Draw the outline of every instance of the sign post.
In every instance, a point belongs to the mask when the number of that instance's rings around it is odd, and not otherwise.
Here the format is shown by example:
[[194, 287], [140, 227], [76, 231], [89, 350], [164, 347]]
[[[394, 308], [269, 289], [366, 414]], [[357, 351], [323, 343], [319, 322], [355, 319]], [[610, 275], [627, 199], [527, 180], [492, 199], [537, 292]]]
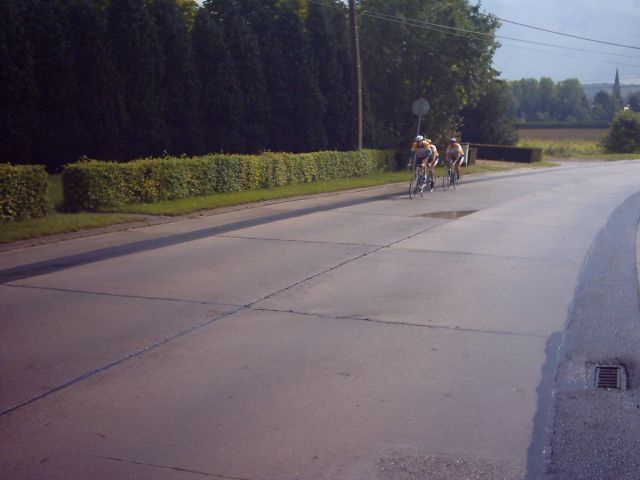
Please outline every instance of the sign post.
[[420, 134], [421, 122], [422, 117], [428, 113], [430, 109], [430, 105], [426, 98], [421, 97], [414, 102], [412, 108], [414, 115], [418, 116], [417, 136]]

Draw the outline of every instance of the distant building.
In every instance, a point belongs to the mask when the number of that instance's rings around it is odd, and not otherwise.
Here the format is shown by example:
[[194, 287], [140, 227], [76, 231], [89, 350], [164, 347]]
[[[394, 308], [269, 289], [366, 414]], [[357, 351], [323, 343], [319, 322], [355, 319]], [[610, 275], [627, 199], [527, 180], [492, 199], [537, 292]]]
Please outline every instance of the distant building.
[[614, 79], [613, 90], [613, 96], [619, 100], [622, 101], [621, 88], [620, 86], [619, 75], [618, 69], [616, 67], [615, 81]]

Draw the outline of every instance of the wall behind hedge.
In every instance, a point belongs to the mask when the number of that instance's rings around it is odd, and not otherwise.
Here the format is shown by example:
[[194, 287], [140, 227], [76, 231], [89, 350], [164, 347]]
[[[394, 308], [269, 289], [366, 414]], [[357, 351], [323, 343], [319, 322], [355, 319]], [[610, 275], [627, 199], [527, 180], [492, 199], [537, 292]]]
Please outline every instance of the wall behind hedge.
[[49, 184], [48, 176], [43, 165], [27, 165], [15, 166], [4, 162], [0, 167], [0, 222], [7, 222], [15, 219], [44, 216], [47, 212], [47, 196]]
[[355, 152], [339, 152], [333, 151], [297, 154], [267, 152], [260, 155], [227, 155], [219, 154], [190, 158], [143, 159], [125, 163], [107, 162], [92, 160], [79, 162], [65, 167], [63, 174], [64, 204], [66, 209], [71, 211], [86, 210], [95, 210], [101, 207], [112, 207], [135, 203], [144, 203], [190, 197], [211, 193], [238, 191], [345, 177], [362, 176], [375, 171], [390, 170], [394, 164], [393, 151], [363, 150]]
[[472, 146], [477, 149], [477, 158], [479, 159], [503, 161], [527, 163], [542, 161], [542, 148], [526, 148], [506, 146], [496, 145], [491, 145], [473, 144]]

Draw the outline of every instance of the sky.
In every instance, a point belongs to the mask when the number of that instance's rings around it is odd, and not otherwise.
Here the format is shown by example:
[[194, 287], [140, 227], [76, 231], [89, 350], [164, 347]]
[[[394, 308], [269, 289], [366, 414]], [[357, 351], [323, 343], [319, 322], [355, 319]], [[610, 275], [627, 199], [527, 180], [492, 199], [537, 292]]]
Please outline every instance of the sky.
[[638, 47], [633, 49], [580, 40], [523, 27], [504, 22], [496, 35], [511, 38], [574, 48], [585, 51], [568, 50], [498, 38], [502, 44], [494, 57], [494, 66], [501, 74], [501, 78], [512, 80], [527, 78], [551, 77], [555, 82], [576, 77], [584, 84], [605, 82], [613, 84], [616, 68], [619, 69], [620, 80], [622, 84], [640, 83], [640, 0], [481, 0], [481, 10], [507, 20], [573, 35], [619, 44]]

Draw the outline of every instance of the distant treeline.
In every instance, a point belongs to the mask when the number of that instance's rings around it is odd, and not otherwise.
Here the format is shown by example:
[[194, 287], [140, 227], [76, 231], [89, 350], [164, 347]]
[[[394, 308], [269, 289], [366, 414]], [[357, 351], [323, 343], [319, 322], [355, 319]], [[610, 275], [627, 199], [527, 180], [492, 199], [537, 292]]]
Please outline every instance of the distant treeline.
[[[267, 150], [297, 152], [351, 148], [353, 95], [347, 6], [340, 0], [205, 0], [200, 7], [194, 0], [3, 0], [0, 21], [0, 162], [43, 163], [51, 170], [82, 157], [117, 160], [164, 155], [195, 155], [213, 152], [253, 153]], [[411, 113], [411, 104], [417, 97], [426, 96], [433, 107], [423, 122], [424, 133], [435, 138], [461, 132], [473, 141], [514, 141], [507, 118], [506, 83], [499, 81], [491, 65], [497, 43], [493, 35], [499, 23], [465, 0], [359, 0], [365, 105], [365, 143], [372, 147], [404, 146], [415, 133], [416, 118]], [[401, 22], [401, 18], [430, 20], [454, 28], [473, 29], [487, 34], [473, 39], [450, 35], [449, 30], [431, 31]]]
[[569, 79], [555, 83], [552, 79], [544, 77], [539, 80], [531, 78], [509, 82], [509, 93], [511, 97], [511, 114], [517, 123], [532, 122], [565, 122], [569, 123], [578, 122], [599, 121], [610, 122], [618, 111], [622, 110], [624, 106], [629, 106], [631, 110], [640, 111], [640, 91], [624, 96], [615, 87], [598, 91], [592, 101], [586, 96], [583, 85], [576, 79]]

